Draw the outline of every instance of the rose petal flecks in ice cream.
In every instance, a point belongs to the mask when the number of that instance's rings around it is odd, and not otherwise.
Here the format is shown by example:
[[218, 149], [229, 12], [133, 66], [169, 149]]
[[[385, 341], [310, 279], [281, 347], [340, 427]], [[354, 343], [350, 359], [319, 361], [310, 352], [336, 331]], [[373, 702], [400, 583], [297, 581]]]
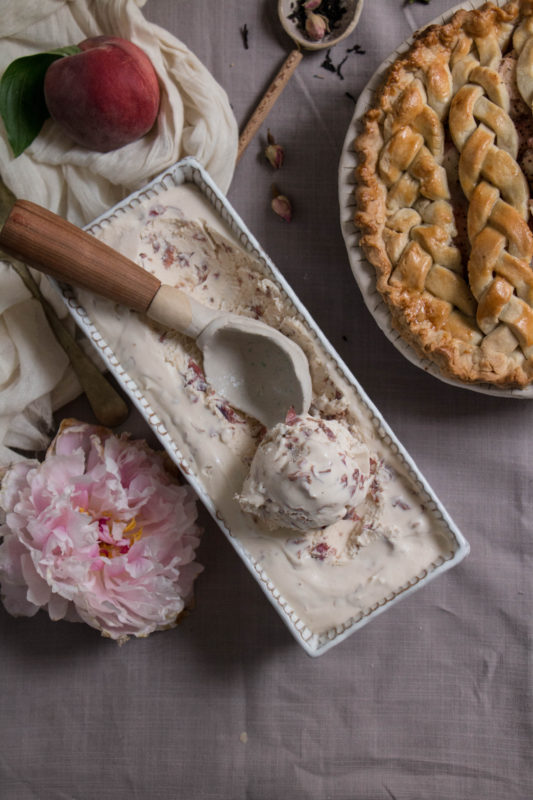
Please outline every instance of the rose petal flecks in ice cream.
[[[115, 214], [93, 232], [167, 284], [178, 286], [195, 299], [213, 308], [259, 319], [286, 334], [302, 347], [311, 366], [313, 389], [310, 417], [284, 426], [300, 454], [309, 475], [284, 482], [281, 460], [267, 480], [268, 456], [262, 467], [258, 459], [275, 431], [265, 432], [261, 424], [230, 407], [205, 379], [201, 353], [193, 340], [88, 292], [78, 291], [77, 296], [125, 371], [157, 415], [157, 419], [179, 451], [186, 470], [209, 499], [233, 541], [259, 574], [272, 584], [300, 622], [320, 636], [382, 604], [454, 552], [455, 545], [445, 525], [429, 507], [403, 461], [376, 424], [370, 411], [265, 265], [245, 250], [199, 190], [191, 185], [172, 185]], [[263, 512], [245, 513], [235, 496], [252, 497], [243, 487], [251, 470], [250, 484], [263, 473], [265, 492], [282, 509], [293, 504], [307, 511], [270, 519], [275, 527], [267, 527]], [[331, 455], [328, 445], [340, 445], [332, 473], [318, 474]], [[285, 443], [280, 452], [284, 470], [295, 478]], [[301, 430], [313, 427], [313, 444], [303, 445]], [[357, 487], [353, 477], [356, 467], [365, 478]], [[351, 467], [338, 473], [344, 456]], [[326, 503], [320, 498], [320, 489], [328, 490]]]
[[343, 424], [335, 420], [327, 421], [307, 415], [301, 416], [289, 413], [285, 422], [275, 425], [263, 438], [254, 456], [249, 473], [237, 498], [243, 510], [256, 516], [271, 529], [286, 527], [304, 531], [327, 527], [342, 519], [353, 518], [356, 506], [364, 500], [370, 477], [370, 460], [368, 447], [353, 436]]

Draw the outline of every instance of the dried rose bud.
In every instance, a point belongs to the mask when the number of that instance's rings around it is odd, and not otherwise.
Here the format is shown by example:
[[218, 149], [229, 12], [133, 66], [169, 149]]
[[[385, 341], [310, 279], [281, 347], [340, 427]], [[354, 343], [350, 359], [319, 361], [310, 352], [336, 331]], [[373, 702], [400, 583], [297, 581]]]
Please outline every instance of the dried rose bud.
[[328, 20], [322, 14], [316, 14], [311, 12], [307, 14], [305, 25], [305, 31], [309, 38], [314, 41], [319, 41], [323, 39], [327, 32], [329, 32], [329, 27]]
[[292, 207], [288, 198], [284, 195], [279, 193], [277, 188], [273, 186], [271, 204], [272, 210], [286, 222], [290, 222], [292, 218]]
[[280, 169], [284, 160], [284, 150], [282, 146], [276, 143], [270, 131], [268, 131], [267, 140], [268, 138], [268, 144], [265, 150], [265, 155], [271, 165], [275, 169]]
[[303, 9], [306, 11], [310, 12], [316, 10], [321, 4], [322, 0], [305, 0], [307, 1], [303, 3]]

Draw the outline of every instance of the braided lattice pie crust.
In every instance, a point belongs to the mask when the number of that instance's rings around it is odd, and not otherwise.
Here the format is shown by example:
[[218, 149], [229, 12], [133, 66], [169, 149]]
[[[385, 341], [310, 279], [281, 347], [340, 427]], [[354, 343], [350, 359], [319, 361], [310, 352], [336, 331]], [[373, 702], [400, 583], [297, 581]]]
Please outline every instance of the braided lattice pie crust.
[[521, 388], [533, 382], [533, 237], [530, 227], [530, 183], [533, 179], [533, 0], [515, 0], [501, 7], [488, 3], [475, 11], [458, 11], [447, 25], [429, 27], [416, 36], [411, 49], [394, 63], [364, 120], [355, 144], [358, 157], [355, 222], [361, 231], [360, 246], [376, 270], [377, 288], [390, 309], [395, 327], [419, 353], [437, 363], [443, 373], [463, 381]]

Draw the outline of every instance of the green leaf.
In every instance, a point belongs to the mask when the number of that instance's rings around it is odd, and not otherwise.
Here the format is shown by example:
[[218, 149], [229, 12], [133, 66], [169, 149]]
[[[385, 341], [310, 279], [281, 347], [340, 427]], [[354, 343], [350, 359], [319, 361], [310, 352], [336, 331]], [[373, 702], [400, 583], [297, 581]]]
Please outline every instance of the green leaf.
[[15, 157], [19, 156], [31, 143], [40, 131], [44, 122], [49, 116], [44, 97], [44, 79], [46, 71], [52, 62], [62, 57], [81, 52], [78, 46], [68, 46], [16, 59], [7, 67], [0, 81], [0, 115], [4, 122], [9, 142]]

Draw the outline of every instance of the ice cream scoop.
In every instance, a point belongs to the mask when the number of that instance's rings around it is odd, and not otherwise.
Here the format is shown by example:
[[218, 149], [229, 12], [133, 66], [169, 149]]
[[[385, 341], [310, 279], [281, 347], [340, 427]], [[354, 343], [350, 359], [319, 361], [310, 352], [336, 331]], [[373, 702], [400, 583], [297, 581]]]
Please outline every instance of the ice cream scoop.
[[285, 527], [300, 530], [310, 530], [326, 527], [344, 518], [353, 518], [355, 509], [366, 497], [370, 476], [370, 454], [365, 444], [357, 439], [343, 424], [335, 420], [328, 421], [308, 415], [289, 414], [285, 422], [279, 423], [267, 432], [257, 449], [241, 491], [236, 498], [245, 512], [255, 515], [269, 528]]
[[225, 313], [198, 303], [176, 287], [162, 284], [157, 277], [139, 266], [98, 239], [38, 205], [25, 200], [17, 200], [0, 233], [0, 246], [8, 253], [63, 282], [87, 289], [146, 315], [160, 324], [195, 338], [204, 355], [204, 371], [207, 379], [214, 389], [232, 405], [257, 419], [269, 428], [284, 418], [292, 406], [300, 413], [307, 413], [311, 400], [311, 380], [306, 356], [298, 345], [273, 328], [259, 321], [235, 314]]

